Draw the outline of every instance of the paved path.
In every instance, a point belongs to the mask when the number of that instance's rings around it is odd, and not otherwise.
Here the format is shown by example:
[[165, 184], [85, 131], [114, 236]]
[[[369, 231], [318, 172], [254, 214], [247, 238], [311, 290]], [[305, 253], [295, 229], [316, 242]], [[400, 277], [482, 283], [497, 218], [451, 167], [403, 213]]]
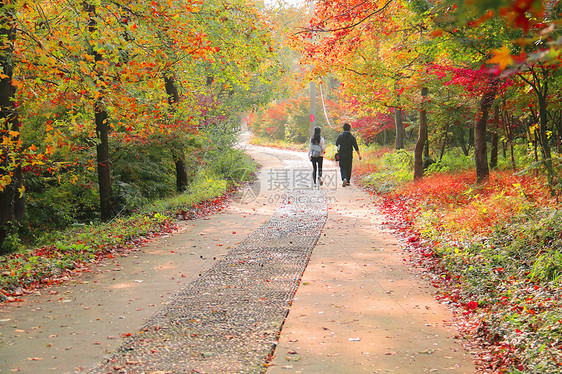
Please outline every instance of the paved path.
[[[340, 188], [336, 171], [329, 163], [325, 175], [326, 183], [321, 190], [302, 189], [310, 174], [310, 167], [303, 153], [251, 147], [247, 150], [263, 164], [258, 183], [222, 214], [186, 223], [179, 234], [156, 241], [126, 257], [108, 261], [99, 269], [75, 278], [66, 284], [27, 297], [23, 303], [3, 305], [0, 309], [0, 372], [53, 373], [93, 372], [98, 373], [118, 373], [261, 372], [267, 355], [274, 354], [268, 372], [336, 373], [355, 372], [442, 372], [469, 373], [475, 370], [459, 344], [449, 337], [455, 333], [444, 327], [443, 321], [451, 318], [450, 313], [434, 301], [427, 286], [409, 271], [397, 242], [392, 236], [379, 230], [379, 219], [368, 196], [354, 187]], [[284, 321], [301, 276], [301, 284]]]
[[329, 212], [328, 219], [305, 272], [282, 331], [279, 343], [267, 374], [291, 373], [475, 373], [470, 354], [464, 351], [461, 341], [453, 339], [456, 334], [449, 326], [452, 316], [449, 310], [435, 301], [433, 288], [410, 269], [406, 260], [408, 256], [393, 234], [380, 228], [385, 218], [377, 212], [373, 197], [353, 186], [344, 188], [339, 185], [337, 189], [328, 189]]

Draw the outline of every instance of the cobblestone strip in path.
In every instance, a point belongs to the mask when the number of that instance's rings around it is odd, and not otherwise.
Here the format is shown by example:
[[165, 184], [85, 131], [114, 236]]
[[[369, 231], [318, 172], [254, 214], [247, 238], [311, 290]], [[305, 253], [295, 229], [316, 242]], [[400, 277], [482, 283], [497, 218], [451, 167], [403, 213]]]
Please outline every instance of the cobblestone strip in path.
[[279, 333], [302, 275], [327, 218], [326, 196], [323, 191], [308, 189], [286, 193], [287, 198], [270, 219], [214, 266], [200, 275], [198, 279], [188, 284], [169, 301], [139, 332], [128, 338], [113, 355], [89, 373], [257, 373], [265, 371], [264, 363], [275, 347]]

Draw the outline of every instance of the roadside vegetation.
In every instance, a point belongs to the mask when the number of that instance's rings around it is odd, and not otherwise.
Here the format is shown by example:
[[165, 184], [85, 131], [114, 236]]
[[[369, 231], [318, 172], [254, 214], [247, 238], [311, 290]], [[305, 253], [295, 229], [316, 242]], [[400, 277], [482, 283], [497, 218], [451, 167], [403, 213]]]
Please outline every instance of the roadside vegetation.
[[[356, 170], [363, 186], [378, 197], [381, 209], [388, 217], [388, 224], [402, 237], [410, 251], [412, 264], [431, 270], [429, 279], [439, 290], [439, 298], [457, 311], [457, 326], [474, 345], [483, 349], [479, 363], [480, 368], [492, 372], [550, 373], [560, 371], [561, 347], [561, 315], [562, 299], [559, 291], [562, 273], [561, 251], [562, 245], [561, 208], [558, 194], [552, 195], [545, 172], [534, 159], [533, 144], [522, 139], [515, 147], [515, 158], [501, 157], [486, 183], [477, 183], [472, 157], [464, 157], [460, 149], [450, 148], [440, 162], [428, 165], [424, 179], [413, 181], [413, 151], [382, 149], [378, 147], [367, 150], [364, 162], [358, 164]], [[520, 167], [517, 171], [512, 170], [510, 164], [514, 160]]]
[[[205, 158], [185, 191], [179, 194], [171, 192], [168, 197], [158, 198], [129, 199], [127, 208], [107, 222], [101, 222], [94, 218], [80, 222], [76, 216], [66, 216], [67, 221], [75, 223], [63, 226], [51, 226], [49, 222], [37, 222], [35, 226], [30, 224], [29, 229], [17, 236], [8, 237], [14, 249], [0, 257], [0, 301], [19, 301], [23, 295], [34, 292], [39, 288], [58, 283], [79, 272], [86, 270], [103, 259], [127, 254], [130, 250], [142, 246], [152, 238], [165, 234], [173, 233], [177, 228], [180, 221], [197, 218], [222, 209], [228, 202], [230, 194], [242, 184], [249, 181], [257, 169], [257, 164], [239, 149], [227, 148], [218, 153], [210, 154]], [[141, 180], [145, 188], [156, 188], [160, 181], [168, 177], [165, 173], [156, 177], [154, 183], [148, 183], [146, 179]], [[76, 211], [70, 205], [67, 211]], [[36, 229], [40, 223], [43, 231]]]
[[430, 270], [428, 280], [439, 289], [438, 298], [456, 310], [458, 328], [477, 349], [482, 349], [478, 364], [481, 369], [492, 372], [529, 373], [544, 373], [559, 372], [562, 359], [562, 296], [560, 290], [562, 279], [562, 245], [561, 206], [556, 196], [551, 196], [546, 175], [537, 171], [524, 154], [517, 160], [522, 169], [518, 172], [499, 168], [491, 172], [489, 181], [478, 185], [471, 158], [444, 158], [439, 167], [429, 168], [427, 177], [417, 182], [413, 181], [412, 152], [398, 151], [368, 150], [364, 163], [358, 163], [357, 172], [363, 186], [377, 196], [380, 208], [388, 217], [387, 224], [399, 234], [410, 251], [412, 264]]
[[222, 205], [228, 193], [249, 178], [256, 169], [255, 163], [235, 147], [242, 113], [267, 103], [282, 90], [279, 85], [282, 63], [278, 58], [278, 49], [262, 6], [241, 0], [232, 1], [227, 6], [217, 1], [39, 1], [32, 3], [17, 0], [0, 5], [0, 175], [0, 300], [15, 300], [43, 285], [55, 282], [101, 258], [120, 253], [152, 236], [173, 231], [177, 220], [199, 215]]

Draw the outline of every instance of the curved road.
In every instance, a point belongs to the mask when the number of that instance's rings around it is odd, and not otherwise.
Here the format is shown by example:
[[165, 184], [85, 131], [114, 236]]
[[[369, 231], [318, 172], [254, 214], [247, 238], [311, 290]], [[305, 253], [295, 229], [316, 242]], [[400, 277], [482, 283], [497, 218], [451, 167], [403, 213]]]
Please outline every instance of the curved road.
[[[325, 185], [319, 190], [310, 187], [310, 166], [304, 153], [249, 146], [246, 151], [262, 164], [257, 182], [239, 193], [226, 212], [183, 224], [180, 233], [160, 239], [121, 258], [109, 260], [97, 269], [69, 280], [64, 286], [54, 287], [26, 297], [24, 302], [0, 306], [0, 372], [53, 373], [95, 372], [130, 373], [249, 372], [288, 373], [421, 373], [425, 372], [474, 373], [471, 359], [446, 323], [452, 319], [451, 313], [435, 301], [429, 286], [409, 269], [402, 249], [392, 234], [380, 230], [381, 216], [376, 212], [371, 197], [354, 187], [341, 188], [335, 167], [330, 161], [325, 164]], [[272, 362], [265, 366], [268, 355]]]

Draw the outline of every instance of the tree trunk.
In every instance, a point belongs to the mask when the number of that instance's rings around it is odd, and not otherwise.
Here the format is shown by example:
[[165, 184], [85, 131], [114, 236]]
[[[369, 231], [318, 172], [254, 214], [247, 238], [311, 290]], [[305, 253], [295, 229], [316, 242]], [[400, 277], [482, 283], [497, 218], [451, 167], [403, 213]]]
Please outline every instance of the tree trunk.
[[513, 171], [515, 172], [517, 168], [514, 153], [514, 149], [513, 142], [510, 142], [510, 153], [512, 168]]
[[495, 98], [497, 82], [493, 81], [488, 91], [484, 93], [481, 99], [478, 115], [478, 118], [475, 124], [474, 132], [475, 159], [477, 183], [484, 183], [489, 177], [489, 170], [487, 156], [486, 130], [489, 112]]
[[[178, 192], [184, 192], [188, 186], [188, 177], [184, 149], [176, 149], [173, 151], [176, 174], [176, 188]], [[176, 105], [179, 103], [180, 99], [179, 93], [173, 72], [169, 71], [164, 75], [165, 87], [166, 93], [168, 97], [168, 102], [171, 108], [170, 110], [174, 112], [176, 109]]]
[[399, 108], [395, 108], [395, 125], [396, 131], [395, 146], [396, 150], [403, 149], [404, 147], [404, 141], [405, 133], [403, 124], [402, 119], [402, 110]]
[[552, 121], [554, 125], [553, 127], [557, 130], [556, 142], [555, 143], [558, 153], [562, 153], [562, 110], [557, 110], [552, 116]]
[[458, 136], [459, 143], [463, 152], [464, 156], [468, 156], [469, 152], [469, 149], [466, 144], [464, 136], [465, 136], [463, 127], [458, 127], [459, 137]]
[[168, 97], [168, 102], [170, 106], [175, 106], [175, 104], [179, 103], [180, 98], [179, 96], [179, 92], [176, 85], [175, 78], [172, 72], [168, 72], [164, 75], [165, 87], [166, 93]]
[[0, 66], [4, 75], [0, 80], [0, 139], [11, 139], [0, 145], [0, 166], [2, 170], [0, 178], [10, 176], [11, 180], [0, 192], [0, 246], [4, 241], [7, 234], [23, 220], [25, 209], [25, 201], [23, 195], [20, 191], [23, 185], [19, 139], [20, 124], [16, 108], [14, 104], [15, 88], [12, 83], [13, 73], [12, 57], [13, 53], [13, 46], [16, 36], [16, 29], [14, 17], [10, 10], [5, 8], [4, 3], [0, 3], [0, 40], [6, 41], [3, 50], [0, 54]]
[[[109, 131], [108, 116], [103, 106], [101, 91], [100, 88], [100, 95], [94, 104], [94, 109], [96, 130], [96, 134], [100, 143], [96, 146], [97, 156], [98, 181], [99, 185], [101, 220], [106, 221], [113, 216], [112, 195], [111, 164], [109, 150]], [[94, 5], [84, 2], [84, 9], [89, 14], [88, 27], [88, 31], [93, 38], [97, 30], [96, 9]], [[102, 60], [102, 55], [93, 49], [91, 52], [94, 58], [94, 62], [98, 62]]]
[[556, 112], [556, 116], [553, 116], [553, 121], [558, 134], [556, 142], [558, 153], [562, 153], [562, 110], [557, 110]]
[[421, 89], [422, 101], [420, 111], [420, 119], [419, 132], [417, 142], [415, 147], [414, 156], [414, 180], [420, 180], [423, 176], [423, 151], [425, 146], [427, 142], [428, 134], [427, 122], [426, 103], [426, 99], [428, 92], [428, 88], [425, 87]]
[[552, 195], [555, 195], [555, 186], [557, 185], [556, 180], [552, 159], [551, 149], [547, 133], [548, 120], [547, 117], [547, 92], [546, 81], [544, 91], [541, 95], [538, 95], [539, 111], [539, 118], [540, 122], [539, 131], [539, 136], [541, 147], [542, 154], [544, 163], [547, 171], [547, 175], [550, 189]]
[[176, 158], [174, 159], [176, 170], [176, 188], [178, 192], [182, 192], [186, 191], [189, 183], [188, 182], [187, 168], [186, 166], [185, 155], [182, 151], [182, 154], [174, 157]]
[[532, 75], [533, 79], [529, 80], [520, 74], [519, 77], [531, 86], [537, 96], [539, 106], [538, 113], [531, 111], [535, 120], [535, 123], [539, 123], [539, 137], [534, 136], [540, 145], [544, 164], [546, 168], [548, 181], [551, 194], [556, 195], [555, 187], [558, 183], [556, 175], [554, 171], [549, 140], [547, 135], [548, 127], [548, 121], [547, 100], [549, 79], [552, 79], [550, 70], [543, 65], [529, 67], [529, 71]]
[[501, 125], [504, 131], [504, 134], [507, 141], [503, 141], [503, 157], [506, 158], [506, 148], [509, 144], [511, 158], [512, 170], [516, 171], [516, 165], [514, 156], [513, 139], [513, 122], [509, 114], [506, 109], [506, 100], [504, 96], [503, 101], [501, 119], [500, 125]]
[[496, 131], [492, 134], [491, 150], [490, 161], [490, 169], [494, 169], [497, 167], [498, 161], [498, 153], [499, 137]]
[[490, 169], [494, 169], [497, 167], [498, 159], [498, 153], [499, 133], [498, 135], [499, 129], [499, 107], [500, 106], [496, 105], [494, 111], [494, 130], [492, 133], [491, 156], [490, 154]]
[[445, 133], [441, 149], [439, 158], [439, 162], [441, 162], [444, 155], [445, 150], [448, 143], [449, 139], [448, 140], [449, 124], [445, 129]]
[[109, 150], [109, 126], [107, 122], [108, 117], [106, 111], [102, 109], [100, 101], [95, 104], [95, 112], [96, 134], [99, 140], [99, 143], [96, 148], [97, 154], [97, 165], [100, 200], [101, 219], [105, 221], [109, 220], [113, 216], [112, 197], [111, 164]]

